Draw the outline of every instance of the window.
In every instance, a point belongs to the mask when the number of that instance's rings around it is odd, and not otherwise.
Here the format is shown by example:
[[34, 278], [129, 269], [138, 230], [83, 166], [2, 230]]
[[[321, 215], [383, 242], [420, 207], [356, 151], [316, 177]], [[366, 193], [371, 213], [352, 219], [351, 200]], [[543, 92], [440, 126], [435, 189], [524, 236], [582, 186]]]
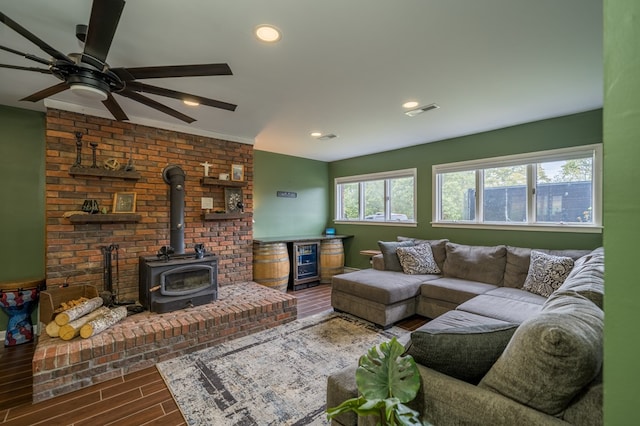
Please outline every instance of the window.
[[602, 161], [601, 144], [594, 145], [433, 166], [434, 197], [433, 226], [499, 228], [512, 227], [516, 229], [575, 230], [585, 232], [601, 232], [601, 201]]
[[403, 170], [345, 177], [335, 179], [336, 208], [335, 220], [343, 222], [384, 223], [405, 224], [415, 224], [416, 213], [415, 208], [415, 191], [416, 169]]

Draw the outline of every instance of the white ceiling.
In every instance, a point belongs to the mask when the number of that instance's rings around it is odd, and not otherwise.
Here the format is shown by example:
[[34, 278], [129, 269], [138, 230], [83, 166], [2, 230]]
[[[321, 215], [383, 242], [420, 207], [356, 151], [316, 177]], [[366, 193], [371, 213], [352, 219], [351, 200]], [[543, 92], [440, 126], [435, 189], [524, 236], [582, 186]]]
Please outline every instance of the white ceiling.
[[[602, 107], [603, 91], [602, 26], [602, 0], [131, 0], [127, 2], [107, 60], [111, 67], [129, 67], [227, 62], [235, 75], [147, 80], [143, 82], [237, 104], [235, 113], [208, 107], [186, 107], [176, 100], [148, 95], [197, 119], [191, 126], [121, 96], [116, 98], [133, 122], [251, 143], [260, 150], [325, 161], [330, 161], [399, 148]], [[82, 51], [75, 37], [75, 24], [88, 23], [91, 0], [0, 0], [0, 10], [62, 53]], [[59, 82], [52, 76], [0, 68], [0, 104], [44, 111], [44, 102], [22, 102], [18, 99]], [[98, 101], [86, 101], [67, 91], [46, 100], [49, 106], [111, 117]], [[42, 57], [48, 55], [0, 23], [0, 44]], [[282, 30], [282, 40], [273, 46], [257, 41], [252, 32], [256, 25], [269, 22]], [[412, 118], [403, 114], [402, 103], [412, 99], [423, 105], [437, 102], [440, 108]], [[40, 65], [0, 50], [0, 63], [27, 66]], [[309, 136], [310, 131], [337, 134], [338, 138], [321, 142]]]

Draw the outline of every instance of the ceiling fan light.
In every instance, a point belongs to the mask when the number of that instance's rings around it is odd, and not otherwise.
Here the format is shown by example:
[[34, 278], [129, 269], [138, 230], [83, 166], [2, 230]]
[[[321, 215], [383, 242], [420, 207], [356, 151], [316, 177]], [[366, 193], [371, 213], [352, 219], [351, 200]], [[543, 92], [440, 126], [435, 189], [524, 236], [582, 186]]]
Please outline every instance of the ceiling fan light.
[[101, 101], [105, 101], [108, 97], [107, 93], [97, 88], [89, 86], [82, 84], [72, 84], [69, 89], [75, 94], [84, 98], [89, 99]]
[[255, 28], [255, 34], [258, 39], [265, 42], [272, 43], [278, 42], [281, 38], [281, 32], [275, 27], [271, 25], [260, 25]]

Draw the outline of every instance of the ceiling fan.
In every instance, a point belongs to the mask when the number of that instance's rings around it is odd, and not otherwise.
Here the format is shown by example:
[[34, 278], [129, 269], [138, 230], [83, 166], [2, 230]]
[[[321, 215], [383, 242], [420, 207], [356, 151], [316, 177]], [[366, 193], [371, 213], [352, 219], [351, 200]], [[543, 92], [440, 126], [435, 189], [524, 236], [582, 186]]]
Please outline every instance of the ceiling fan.
[[47, 66], [49, 68], [28, 67], [0, 64], [1, 68], [21, 70], [53, 75], [63, 81], [26, 97], [21, 101], [36, 102], [68, 89], [82, 96], [100, 100], [118, 122], [129, 119], [114, 97], [114, 93], [131, 99], [188, 123], [193, 123], [195, 119], [141, 94], [148, 93], [231, 111], [236, 109], [237, 105], [137, 82], [140, 79], [226, 75], [233, 75], [227, 63], [212, 64], [163, 66], [128, 68], [112, 68], [105, 62], [121, 15], [125, 4], [125, 0], [94, 0], [88, 26], [79, 25], [76, 30], [78, 38], [85, 42], [83, 52], [66, 55], [55, 49], [0, 11], [0, 21], [37, 46], [52, 58], [45, 59], [0, 45], [0, 49], [23, 57]]

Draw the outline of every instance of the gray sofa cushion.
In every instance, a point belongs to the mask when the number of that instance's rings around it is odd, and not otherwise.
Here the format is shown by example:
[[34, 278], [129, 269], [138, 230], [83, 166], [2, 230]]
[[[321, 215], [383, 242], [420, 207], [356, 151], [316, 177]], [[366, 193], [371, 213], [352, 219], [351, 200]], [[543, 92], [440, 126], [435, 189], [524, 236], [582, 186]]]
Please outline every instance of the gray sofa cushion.
[[517, 288], [522, 288], [528, 273], [530, 261], [531, 248], [526, 248], [507, 246], [507, 250], [506, 263], [504, 275], [504, 281], [503, 285], [506, 287]]
[[603, 309], [604, 299], [604, 252], [602, 248], [594, 250], [591, 254], [584, 256], [577, 260], [573, 269], [563, 284], [556, 290], [556, 294], [561, 294], [569, 292], [575, 292], [587, 298], [597, 305], [599, 308]]
[[424, 297], [460, 304], [480, 294], [482, 294], [497, 287], [493, 285], [479, 282], [455, 278], [440, 278], [438, 279], [429, 281], [424, 283], [421, 288], [421, 295]]
[[366, 300], [370, 300], [387, 305], [413, 298], [420, 294], [420, 285], [427, 280], [440, 278], [438, 275], [410, 275], [401, 273], [368, 269], [364, 269], [358, 271], [332, 276], [332, 288], [361, 298]]
[[446, 245], [446, 259], [444, 264], [443, 273], [444, 277], [452, 277], [481, 282], [496, 285], [502, 285], [506, 260], [506, 246], [495, 246], [491, 247], [483, 246], [471, 246], [452, 243], [448, 242]]
[[432, 249], [433, 255], [439, 269], [442, 270], [444, 266], [444, 264], [446, 257], [446, 244], [449, 240], [445, 239], [431, 240], [419, 239], [408, 237], [398, 236], [397, 239], [399, 241], [412, 241], [417, 244], [429, 243]]
[[520, 300], [493, 295], [482, 294], [458, 306], [457, 310], [468, 312], [513, 323], [521, 323], [530, 318], [535, 316], [541, 311], [545, 298], [540, 296], [538, 303], [533, 303], [529, 300]]
[[511, 324], [509, 322], [457, 310], [453, 310], [445, 313], [430, 321], [428, 324], [431, 330], [446, 330], [455, 327], [469, 327], [483, 325], [505, 326]]
[[598, 378], [592, 383], [577, 396], [567, 408], [563, 416], [563, 419], [573, 425], [588, 426], [603, 426], [603, 385], [601, 379]]
[[499, 287], [485, 293], [485, 295], [499, 297], [539, 305], [543, 305], [547, 298], [521, 289], [512, 288], [504, 287]]
[[548, 414], [557, 415], [561, 413], [575, 396], [598, 375], [602, 366], [603, 335], [604, 315], [600, 309], [584, 297], [577, 295], [557, 297], [555, 302], [546, 306], [544, 311], [523, 323], [517, 330], [502, 355], [481, 381], [479, 386], [493, 391]]
[[[440, 322], [436, 324], [428, 323], [411, 333], [411, 340], [406, 351], [419, 363], [448, 375], [470, 383], [477, 384], [495, 362], [503, 351], [518, 325], [500, 322], [479, 322], [475, 324], [462, 326], [458, 325], [445, 326]], [[442, 316], [453, 313], [449, 312]]]
[[409, 241], [395, 242], [396, 241], [388, 242], [378, 241], [378, 245], [383, 256], [384, 262], [384, 267], [386, 271], [404, 272], [403, 270], [396, 252], [397, 247], [406, 247], [415, 245], [413, 241]]
[[[357, 362], [340, 371], [332, 373], [328, 378], [326, 399], [328, 408], [336, 407], [348, 399], [358, 396], [358, 391], [354, 376], [358, 366]], [[357, 415], [353, 412], [346, 412], [337, 416], [331, 424], [350, 425], [357, 425]]]

